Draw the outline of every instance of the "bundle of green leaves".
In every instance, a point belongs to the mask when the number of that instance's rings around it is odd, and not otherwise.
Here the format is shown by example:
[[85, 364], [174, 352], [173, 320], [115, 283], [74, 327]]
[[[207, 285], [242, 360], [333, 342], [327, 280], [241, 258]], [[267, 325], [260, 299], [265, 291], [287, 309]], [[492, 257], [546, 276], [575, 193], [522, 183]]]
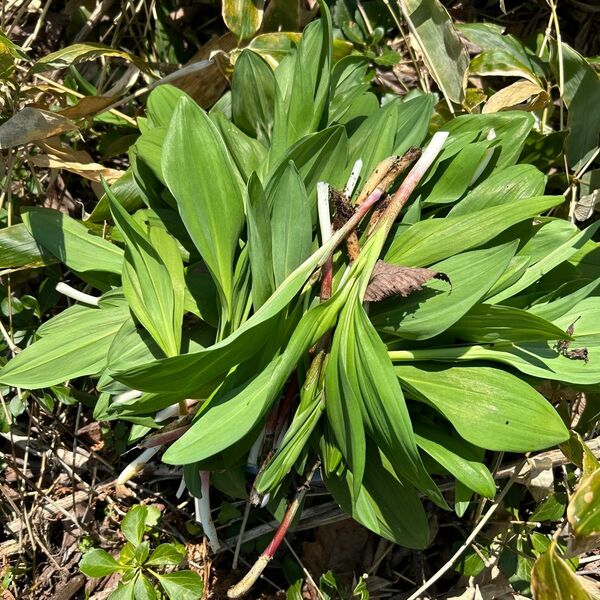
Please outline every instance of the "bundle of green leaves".
[[[59, 261], [100, 294], [98, 300], [88, 296], [40, 326], [33, 343], [0, 370], [0, 383], [27, 389], [50, 388], [67, 380], [90, 382], [100, 392], [95, 417], [133, 422], [132, 442], [157, 426], [156, 412], [189, 399], [198, 400], [191, 424], [182, 426], [161, 459], [183, 467], [189, 491], [200, 495], [200, 471], [211, 472], [217, 486], [222, 472], [243, 474], [249, 460], [261, 466], [253, 485], [255, 494], [281, 498], [295, 474], [302, 476], [319, 463], [326, 486], [341, 507], [369, 529], [404, 546], [423, 549], [429, 542], [428, 520], [419, 495], [450, 508], [434, 478], [440, 474], [454, 479], [453, 509], [462, 516], [473, 494], [494, 497], [495, 483], [485, 463], [485, 450], [521, 453], [553, 446], [568, 439], [568, 430], [557, 411], [534, 387], [547, 378], [581, 389], [597, 388], [600, 381], [600, 276], [597, 245], [591, 239], [600, 221], [581, 232], [571, 223], [544, 215], [563, 202], [563, 196], [544, 196], [545, 176], [532, 165], [517, 162], [535, 119], [525, 111], [456, 117], [442, 125], [447, 140], [424, 175], [413, 169], [401, 182], [376, 183], [411, 147], [426, 145], [435, 98], [427, 94], [381, 104], [369, 86], [367, 58], [334, 56], [329, 12], [322, 6], [322, 19], [308, 25], [299, 43], [275, 67], [250, 48], [238, 54], [230, 90], [207, 114], [180, 90], [165, 84], [152, 91], [127, 173], [110, 188], [84, 223], [44, 207], [28, 210], [13, 231], [41, 261]], [[326, 182], [336, 205], [333, 232], [328, 231], [329, 210], [317, 183]], [[370, 220], [358, 222], [376, 193], [385, 197]], [[358, 160], [363, 164], [356, 191], [343, 190]], [[109, 240], [93, 233], [112, 218]]]

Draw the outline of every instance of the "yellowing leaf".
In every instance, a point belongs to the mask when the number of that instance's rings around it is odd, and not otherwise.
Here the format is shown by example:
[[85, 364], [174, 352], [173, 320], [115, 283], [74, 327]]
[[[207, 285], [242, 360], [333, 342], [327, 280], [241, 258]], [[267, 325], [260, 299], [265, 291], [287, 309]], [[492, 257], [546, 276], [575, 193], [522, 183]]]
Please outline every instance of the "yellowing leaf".
[[437, 0], [400, 0], [400, 5], [405, 18], [408, 23], [413, 37], [432, 76], [446, 97], [456, 103], [461, 103], [464, 97], [464, 89], [465, 77], [469, 63], [468, 53], [453, 25], [451, 19], [443, 5]]
[[38, 60], [33, 66], [30, 71], [32, 73], [37, 73], [55, 69], [59, 69], [101, 57], [114, 57], [121, 58], [135, 65], [141, 70], [145, 72], [151, 72], [149, 65], [145, 61], [129, 52], [112, 48], [103, 44], [93, 43], [79, 43], [68, 46], [50, 54]]
[[532, 570], [532, 589], [535, 600], [591, 600], [591, 597], [584, 588], [577, 577], [562, 558], [556, 555], [555, 549], [556, 543], [552, 542], [547, 552], [537, 559]]
[[227, 27], [231, 31], [241, 40], [250, 38], [257, 32], [261, 25], [264, 11], [264, 0], [224, 0], [222, 6], [222, 15]]
[[483, 108], [482, 113], [491, 113], [509, 109], [525, 102], [534, 96], [533, 101], [529, 109], [537, 108], [541, 102], [543, 106], [548, 102], [549, 98], [548, 94], [536, 83], [526, 80], [520, 80], [502, 89], [491, 96]]
[[0, 126], [0, 149], [4, 149], [24, 145], [33, 141], [45, 139], [77, 128], [74, 122], [64, 116], [41, 109], [30, 107], [25, 107]]
[[88, 179], [96, 182], [100, 182], [102, 177], [110, 183], [114, 182], [122, 176], [123, 172], [119, 170], [110, 168], [94, 162], [88, 162], [66, 161], [55, 156], [44, 154], [45, 155], [31, 156], [28, 161], [34, 165], [40, 167], [64, 169]]

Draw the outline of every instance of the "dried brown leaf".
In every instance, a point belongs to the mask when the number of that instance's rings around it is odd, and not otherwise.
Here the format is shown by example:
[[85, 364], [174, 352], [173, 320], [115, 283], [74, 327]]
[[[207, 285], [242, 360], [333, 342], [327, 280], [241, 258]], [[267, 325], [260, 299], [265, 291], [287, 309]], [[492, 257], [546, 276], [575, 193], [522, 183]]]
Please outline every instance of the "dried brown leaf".
[[364, 301], [374, 302], [383, 300], [391, 296], [399, 296], [406, 297], [415, 291], [420, 290], [425, 283], [431, 279], [439, 279], [450, 283], [448, 276], [443, 273], [438, 272], [425, 268], [415, 268], [392, 265], [379, 260], [376, 264], [374, 269], [364, 297]]
[[75, 123], [65, 116], [37, 108], [31, 107], [25, 107], [0, 126], [0, 149], [19, 146], [38, 140], [42, 140], [68, 131], [77, 129]]

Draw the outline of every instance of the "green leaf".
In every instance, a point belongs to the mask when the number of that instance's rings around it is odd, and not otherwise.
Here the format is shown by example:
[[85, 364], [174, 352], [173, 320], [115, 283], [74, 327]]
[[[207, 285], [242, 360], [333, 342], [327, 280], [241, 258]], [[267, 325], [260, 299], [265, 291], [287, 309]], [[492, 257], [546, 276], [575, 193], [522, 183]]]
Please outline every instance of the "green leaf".
[[265, 303], [275, 289], [273, 266], [272, 243], [271, 239], [272, 233], [271, 221], [265, 193], [258, 177], [253, 174], [248, 183], [247, 223], [248, 229], [248, 251], [252, 276], [252, 292], [253, 304], [255, 311]]
[[387, 349], [372, 325], [361, 303], [357, 303], [354, 310], [354, 364], [348, 364], [344, 376], [354, 387], [362, 400], [364, 417], [367, 431], [377, 443], [397, 474], [407, 480], [441, 506], [446, 507], [446, 502], [426, 470], [418, 452], [410, 418], [396, 374], [387, 354]]
[[106, 576], [119, 571], [121, 568], [116, 559], [104, 550], [97, 548], [93, 548], [85, 553], [79, 564], [80, 571], [89, 577], [97, 578]]
[[158, 594], [156, 590], [150, 580], [142, 573], [140, 573], [135, 580], [134, 589], [134, 595], [136, 600], [155, 600], [158, 598]]
[[366, 444], [365, 427], [361, 410], [363, 403], [358, 379], [359, 377], [356, 352], [356, 335], [353, 305], [357, 300], [356, 293], [342, 311], [332, 340], [330, 354], [327, 364], [324, 383], [325, 405], [329, 424], [339, 449], [353, 473], [353, 499], [358, 498], [365, 471], [366, 461]]
[[568, 336], [564, 330], [552, 323], [528, 311], [508, 306], [484, 304], [480, 304], [472, 309], [451, 328], [451, 333], [465, 341], [482, 343], [511, 342], [523, 342], [543, 340], [553, 340], [568, 339]]
[[[318, 305], [305, 314], [295, 329], [282, 355], [276, 357], [261, 371], [257, 373], [256, 360], [251, 361], [250, 377], [244, 375], [244, 365], [238, 366], [239, 377], [228, 386], [224, 386], [206, 403], [191, 427], [182, 437], [169, 447], [163, 457], [163, 461], [172, 464], [187, 464], [208, 458], [230, 446], [252, 431], [265, 415], [303, 354], [327, 332], [333, 325], [343, 298], [337, 297], [324, 304]], [[268, 303], [263, 306], [263, 310], [267, 307]]]
[[462, 102], [464, 95], [463, 91], [469, 59], [467, 51], [453, 25], [452, 20], [443, 5], [437, 0], [401, 0], [399, 4], [426, 64], [432, 76], [444, 94], [449, 100], [458, 104]]
[[[583, 166], [597, 149], [599, 144], [600, 128], [600, 113], [598, 106], [600, 99], [600, 78], [586, 59], [575, 50], [566, 44], [562, 42], [562, 60], [564, 72], [564, 86], [561, 91], [561, 95], [568, 109], [568, 119], [567, 124], [570, 131], [566, 141], [566, 152], [570, 167], [575, 171]], [[557, 42], [551, 44], [551, 53], [550, 62], [556, 81], [560, 83], [559, 72], [559, 59]]]
[[448, 216], [456, 216], [503, 204], [510, 201], [538, 196], [543, 194], [546, 183], [545, 175], [532, 165], [524, 164], [518, 164], [495, 170], [473, 189], [461, 200], [453, 206]]
[[491, 498], [495, 495], [496, 489], [494, 479], [486, 466], [482, 463], [483, 453], [465, 442], [447, 434], [435, 424], [429, 424], [425, 426], [415, 428], [416, 444], [447, 470], [458, 480], [470, 489], [485, 497]]
[[470, 75], [490, 76], [513, 77], [524, 78], [541, 87], [542, 84], [540, 80], [527, 64], [525, 64], [506, 50], [500, 49], [493, 49], [482, 52], [471, 61], [469, 68]]
[[[97, 374], [105, 367], [108, 350], [117, 332], [129, 316], [126, 306], [103, 309], [80, 307], [76, 315], [74, 314], [69, 327], [57, 327], [10, 360], [0, 371], [0, 380], [3, 384], [28, 389], [37, 389], [61, 383], [79, 376]], [[57, 318], [64, 319], [61, 313]]]
[[271, 218], [273, 271], [276, 288], [310, 255], [312, 240], [312, 228], [311, 211], [304, 185], [294, 165], [291, 161], [286, 168], [270, 186], [267, 190], [267, 199], [272, 208]]
[[[275, 79], [273, 71], [267, 62], [256, 53], [250, 50], [243, 50], [236, 61], [231, 83], [232, 93], [232, 116], [234, 124], [248, 135], [264, 142], [270, 141], [274, 114], [275, 90]], [[257, 95], [256, 90], [261, 90]]]
[[40, 267], [52, 264], [55, 260], [54, 256], [37, 243], [24, 223], [20, 223], [0, 229], [0, 269], [5, 270], [14, 271], [24, 269]]
[[451, 160], [443, 172], [436, 176], [434, 185], [430, 192], [426, 193], [424, 200], [426, 205], [435, 204], [442, 204], [454, 202], [460, 198], [474, 181], [477, 175], [481, 175], [480, 167], [485, 166], [485, 160], [488, 154], [489, 141], [469, 144], [459, 151]]
[[157, 87], [149, 94], [146, 105], [146, 109], [149, 127], [153, 128], [157, 128], [161, 127], [166, 129], [170, 123], [178, 102], [180, 98], [184, 97], [193, 101], [187, 93], [176, 87], [168, 84], [164, 84]]
[[123, 253], [121, 249], [100, 237], [92, 234], [85, 226], [63, 213], [52, 209], [31, 207], [23, 215], [23, 220], [36, 242], [70, 268], [78, 272], [101, 271], [120, 275], [123, 269]]
[[531, 583], [534, 596], [537, 600], [592, 600], [590, 596], [566, 562], [556, 554], [556, 542], [552, 541], [549, 550], [536, 560], [531, 573]]
[[222, 17], [227, 27], [240, 41], [250, 38], [257, 32], [261, 25], [263, 17], [264, 0], [224, 0], [222, 4]]
[[136, 505], [129, 510], [123, 518], [120, 528], [125, 538], [135, 546], [138, 546], [142, 541], [145, 529], [145, 523], [148, 510], [145, 505]]
[[450, 327], [474, 306], [496, 282], [507, 267], [516, 249], [517, 242], [509, 242], [500, 246], [469, 251], [449, 258], [432, 266], [433, 270], [444, 273], [449, 277], [451, 284], [438, 280], [431, 280], [424, 285], [422, 290], [414, 292], [407, 298], [396, 298], [382, 302], [380, 306], [375, 305], [372, 310], [372, 321], [379, 331], [408, 339], [426, 339], [436, 336]]
[[[429, 528], [425, 512], [414, 488], [398, 478], [385, 458], [378, 450], [369, 449], [368, 457], [369, 467], [365, 473], [363, 484], [357, 497], [353, 498], [352, 493], [354, 486], [352, 473], [347, 467], [339, 474], [335, 473], [328, 474], [327, 469], [323, 470], [324, 479], [336, 502], [354, 519], [378, 535], [406, 547], [421, 549], [429, 544]], [[397, 510], [400, 505], [403, 510]]]
[[[137, 184], [132, 168], [128, 168], [121, 177], [114, 182], [110, 187], [112, 193], [117, 200], [129, 213], [133, 213], [138, 209], [143, 207], [146, 201], [145, 195]], [[100, 199], [90, 214], [85, 220], [91, 223], [101, 223], [111, 218], [108, 196], [105, 193]]]
[[151, 554], [146, 564], [148, 566], [152, 566], [179, 565], [185, 557], [185, 547], [171, 543], [163, 543], [156, 547]]
[[414, 267], [429, 265], [447, 257], [487, 242], [516, 223], [529, 219], [563, 202], [563, 196], [543, 196], [534, 198], [515, 200], [504, 204], [457, 216], [421, 221], [404, 230], [400, 230], [394, 239], [386, 255], [386, 261], [401, 265]]
[[485, 51], [490, 50], [503, 50], [530, 70], [540, 76], [544, 75], [542, 65], [542, 61], [524, 46], [518, 38], [512, 35], [508, 34], [503, 35], [504, 28], [498, 25], [491, 23], [460, 23], [455, 26], [467, 39], [475, 44]]
[[352, 166], [357, 159], [363, 160], [362, 176], [364, 182], [380, 161], [394, 154], [402, 155], [409, 147], [420, 145], [423, 141], [427, 132], [427, 127], [433, 106], [433, 96], [425, 95], [403, 102], [398, 99], [392, 101], [363, 121], [349, 139], [349, 162]]
[[327, 122], [328, 103], [330, 92], [330, 80], [333, 48], [331, 15], [326, 4], [320, 3], [321, 19], [311, 23], [305, 28], [296, 51], [281, 62], [275, 72], [276, 82], [276, 96], [272, 142], [269, 161], [272, 166], [281, 158], [287, 148], [308, 134], [317, 131], [321, 125]]
[[167, 185], [177, 201], [179, 211], [187, 230], [218, 285], [224, 300], [224, 309], [227, 316], [232, 306], [233, 262], [239, 235], [244, 222], [244, 215], [241, 182], [235, 175], [235, 168], [218, 130], [200, 107], [185, 98], [180, 98], [166, 135], [163, 148], [162, 167]]
[[160, 575], [162, 574], [154, 573], [165, 591], [170, 600], [197, 600], [202, 596], [204, 587], [202, 580], [196, 573], [186, 570]]
[[570, 258], [590, 240], [600, 226], [600, 222], [596, 222], [563, 243], [554, 247], [548, 254], [527, 269], [520, 279], [512, 285], [487, 300], [491, 303], [499, 303], [517, 294], [525, 289], [556, 267]]
[[449, 367], [427, 364], [417, 366], [403, 365], [396, 366], [396, 372], [403, 386], [412, 396], [433, 406], [450, 421], [464, 439], [477, 446], [498, 451], [523, 452], [543, 449], [565, 441], [568, 437], [568, 431], [559, 416], [549, 402], [528, 384], [505, 371], [484, 366], [468, 367], [463, 366]]
[[129, 580], [125, 583], [119, 581], [117, 588], [109, 595], [109, 600], [134, 600], [135, 596], [135, 586], [137, 578]]
[[133, 220], [114, 198], [107, 188], [113, 217], [126, 241], [125, 264], [123, 275], [123, 290], [132, 311], [167, 356], [176, 356], [180, 350], [185, 288], [183, 265], [177, 242], [163, 229], [150, 226], [148, 237], [142, 228]]
[[266, 166], [267, 149], [261, 142], [248, 136], [238, 128], [228, 119], [220, 113], [211, 114], [211, 119], [219, 129], [228, 150], [232, 158], [235, 163], [240, 176], [243, 181], [246, 183], [254, 172], [261, 173]]

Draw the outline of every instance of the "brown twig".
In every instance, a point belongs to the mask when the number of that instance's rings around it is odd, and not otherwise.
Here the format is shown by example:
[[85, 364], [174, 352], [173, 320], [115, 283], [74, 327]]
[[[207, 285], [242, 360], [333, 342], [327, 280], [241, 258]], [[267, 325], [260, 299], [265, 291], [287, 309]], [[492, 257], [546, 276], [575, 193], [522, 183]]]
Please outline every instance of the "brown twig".
[[293, 522], [298, 510], [301, 505], [304, 498], [310, 487], [310, 483], [315, 472], [320, 467], [320, 462], [317, 460], [310, 470], [303, 485], [298, 488], [293, 500], [289, 505], [283, 518], [272, 540], [242, 580], [228, 590], [227, 595], [230, 598], [238, 598], [244, 596], [251, 588], [260, 576], [277, 551]]

